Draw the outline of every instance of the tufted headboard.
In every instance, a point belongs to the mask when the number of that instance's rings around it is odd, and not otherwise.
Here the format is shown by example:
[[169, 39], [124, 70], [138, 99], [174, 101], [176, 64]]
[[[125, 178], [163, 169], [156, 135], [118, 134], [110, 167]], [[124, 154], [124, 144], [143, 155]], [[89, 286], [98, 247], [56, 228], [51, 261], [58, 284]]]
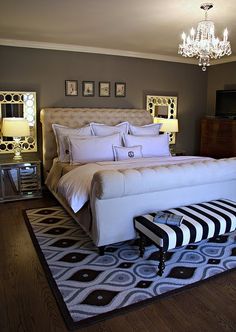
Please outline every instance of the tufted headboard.
[[52, 128], [52, 124], [55, 123], [67, 126], [73, 128], [77, 128], [82, 127], [91, 122], [95, 122], [102, 123], [109, 125], [114, 125], [124, 121], [127, 121], [134, 125], [143, 125], [152, 123], [153, 119], [149, 112], [145, 110], [141, 109], [115, 109], [89, 108], [46, 108], [41, 110], [40, 114], [40, 118], [42, 125], [43, 153], [44, 174], [47, 174], [50, 169], [52, 165], [53, 158], [57, 156], [56, 143]]

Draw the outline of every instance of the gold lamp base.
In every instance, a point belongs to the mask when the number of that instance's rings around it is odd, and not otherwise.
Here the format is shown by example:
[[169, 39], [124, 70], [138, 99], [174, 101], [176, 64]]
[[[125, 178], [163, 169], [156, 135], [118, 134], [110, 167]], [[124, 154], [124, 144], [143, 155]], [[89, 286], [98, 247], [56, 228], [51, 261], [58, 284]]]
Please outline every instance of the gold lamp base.
[[170, 152], [172, 156], [175, 156], [176, 152], [175, 151], [175, 145], [174, 144], [170, 144], [169, 147]]
[[15, 143], [14, 150], [14, 155], [13, 160], [19, 161], [23, 160], [23, 158], [21, 154], [21, 150], [20, 139], [22, 138], [18, 137], [13, 137]]

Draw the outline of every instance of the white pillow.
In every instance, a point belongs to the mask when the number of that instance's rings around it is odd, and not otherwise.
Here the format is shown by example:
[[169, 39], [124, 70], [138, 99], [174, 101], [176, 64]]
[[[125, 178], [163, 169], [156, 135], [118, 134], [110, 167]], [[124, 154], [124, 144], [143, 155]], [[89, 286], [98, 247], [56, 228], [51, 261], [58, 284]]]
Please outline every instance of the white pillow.
[[118, 161], [133, 159], [142, 158], [142, 146], [140, 145], [136, 146], [128, 147], [114, 146], [113, 147], [114, 152], [115, 160]]
[[150, 124], [142, 126], [134, 126], [130, 124], [129, 129], [130, 134], [140, 136], [150, 136], [159, 135], [160, 126], [161, 128], [162, 124], [160, 123], [157, 124], [153, 123], [151, 124]]
[[139, 136], [129, 135], [125, 134], [123, 140], [124, 138], [124, 143], [126, 147], [131, 147], [137, 145], [141, 145], [142, 147], [142, 151], [143, 157], [156, 157], [169, 156], [171, 155], [169, 149], [169, 135], [166, 133], [156, 136]]
[[97, 123], [90, 123], [90, 125], [93, 135], [98, 136], [102, 136], [111, 135], [115, 133], [128, 134], [129, 124], [128, 122], [123, 122], [115, 126], [111, 126], [103, 124]]
[[69, 162], [69, 147], [68, 145], [67, 136], [73, 135], [84, 136], [92, 136], [91, 130], [90, 126], [86, 126], [81, 128], [72, 128], [64, 126], [57, 124], [52, 124], [52, 129], [53, 129], [57, 145], [57, 152], [59, 161], [64, 162]]
[[107, 136], [99, 137], [95, 137], [93, 136], [85, 138], [86, 137], [68, 137], [69, 148], [70, 154], [70, 160], [71, 164], [81, 163], [85, 163], [101, 161], [114, 161], [113, 145], [121, 145], [121, 136], [119, 133], [115, 133], [115, 134]]

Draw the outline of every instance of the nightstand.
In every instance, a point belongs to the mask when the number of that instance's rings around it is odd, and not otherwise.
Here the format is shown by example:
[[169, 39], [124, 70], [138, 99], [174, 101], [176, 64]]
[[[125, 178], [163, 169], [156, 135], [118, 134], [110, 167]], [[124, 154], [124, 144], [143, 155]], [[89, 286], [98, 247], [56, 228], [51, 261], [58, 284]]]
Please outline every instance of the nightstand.
[[170, 149], [171, 156], [186, 156], [186, 152], [187, 151], [181, 150], [176, 149], [176, 148], [175, 144], [170, 144], [169, 147], [169, 151]]
[[186, 156], [186, 152], [184, 151], [179, 151], [175, 152], [174, 156]]
[[36, 158], [34, 159], [24, 157], [22, 161], [16, 161], [12, 159], [8, 159], [0, 160], [0, 203], [4, 202], [42, 197], [41, 176], [41, 161]]

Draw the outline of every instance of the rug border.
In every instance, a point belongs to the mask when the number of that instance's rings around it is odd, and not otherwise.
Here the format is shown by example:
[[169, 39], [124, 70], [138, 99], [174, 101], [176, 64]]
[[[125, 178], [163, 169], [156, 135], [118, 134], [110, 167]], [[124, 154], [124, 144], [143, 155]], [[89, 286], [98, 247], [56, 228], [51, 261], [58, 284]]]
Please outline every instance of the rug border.
[[68, 310], [61, 294], [51, 272], [48, 264], [35, 235], [27, 214], [27, 211], [34, 210], [59, 207], [63, 209], [60, 205], [53, 205], [55, 206], [33, 208], [27, 209], [22, 210], [23, 216], [28, 230], [32, 241], [41, 264], [52, 292], [66, 325], [69, 330], [74, 330], [80, 328], [86, 327], [93, 324], [97, 323], [121, 314], [129, 312], [136, 308], [139, 308], [143, 306], [147, 305], [165, 297], [179, 293], [184, 290], [196, 287], [200, 284], [207, 281], [218, 277], [222, 275], [236, 270], [236, 267], [217, 274], [202, 280], [192, 283], [162, 294], [152, 297], [152, 298], [140, 301], [138, 303], [134, 303], [122, 308], [117, 309], [89, 318], [84, 319], [79, 322], [74, 322]]

